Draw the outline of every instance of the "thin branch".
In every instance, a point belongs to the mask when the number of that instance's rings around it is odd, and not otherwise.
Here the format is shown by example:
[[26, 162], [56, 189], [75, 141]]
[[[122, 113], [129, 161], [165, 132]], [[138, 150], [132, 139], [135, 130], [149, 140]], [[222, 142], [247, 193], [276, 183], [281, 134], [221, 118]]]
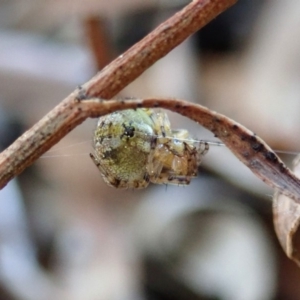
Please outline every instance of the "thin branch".
[[194, 0], [182, 10], [163, 23], [143, 39], [143, 40], [136, 44], [126, 52], [115, 60], [88, 82], [82, 86], [88, 96], [93, 97], [100, 97], [104, 99], [110, 99], [135, 79], [158, 60], [170, 52], [174, 48], [185, 40], [189, 36], [207, 24], [218, 15], [236, 2], [238, 0]]
[[246, 165], [252, 172], [268, 185], [276, 190], [300, 203], [300, 180], [293, 172], [289, 170], [269, 146], [258, 136], [244, 126], [225, 116], [200, 105], [188, 102], [183, 100], [163, 98], [148, 98], [150, 99], [131, 100], [121, 101], [115, 100], [105, 101], [98, 99], [92, 99], [82, 102], [82, 110], [90, 117], [97, 117], [105, 111], [105, 114], [118, 110], [123, 109], [143, 107], [156, 107], [165, 108], [187, 117], [197, 122], [210, 131], [224, 143], [240, 161]]
[[[43, 136], [37, 133], [23, 141], [24, 148], [21, 148], [17, 154], [19, 164], [25, 163], [23, 157], [28, 157], [26, 152], [30, 150], [30, 145], [37, 144], [41, 148], [45, 147], [46, 142], [45, 138], [49, 135], [53, 137], [66, 132], [88, 117], [94, 118], [118, 110], [123, 109], [145, 107], [158, 107], [165, 108], [183, 115], [197, 122], [215, 134], [233, 153], [242, 162], [257, 176], [267, 184], [278, 191], [300, 203], [300, 181], [283, 163], [266, 143], [252, 132], [246, 128], [227, 117], [202, 106], [177, 99], [159, 99], [155, 98], [143, 99], [113, 100], [104, 100], [97, 98], [73, 102], [73, 106], [63, 107], [57, 107], [53, 114], [56, 119], [52, 118], [50, 112], [48, 121], [44, 123], [44, 128], [38, 128], [39, 132], [43, 132]], [[1, 178], [0, 185], [6, 184], [5, 178]]]
[[[210, 21], [237, 1], [238, 0], [194, 0], [183, 9], [158, 27], [141, 41], [115, 60], [93, 78], [82, 86], [73, 92], [36, 124], [19, 138], [8, 148], [0, 154], [0, 188], [3, 188], [7, 182], [20, 173], [57, 142], [70, 131], [87, 118], [88, 114], [83, 109], [83, 104], [78, 100], [83, 96], [109, 98], [113, 97], [154, 63], [165, 55], [189, 36], [204, 26]], [[100, 108], [98, 114], [93, 115], [94, 118], [107, 112], [106, 107]]]

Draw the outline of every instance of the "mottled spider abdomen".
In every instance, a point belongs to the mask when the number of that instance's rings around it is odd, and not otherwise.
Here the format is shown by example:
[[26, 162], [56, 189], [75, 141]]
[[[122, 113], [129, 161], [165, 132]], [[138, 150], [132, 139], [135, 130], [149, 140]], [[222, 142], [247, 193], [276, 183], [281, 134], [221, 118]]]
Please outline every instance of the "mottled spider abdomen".
[[94, 160], [103, 175], [105, 181], [111, 185], [116, 187], [123, 188], [129, 187], [138, 188], [146, 187], [149, 181], [146, 168], [151, 150], [151, 139], [154, 134], [152, 121], [144, 110], [140, 110], [137, 112], [133, 110], [116, 111], [111, 114], [99, 118], [94, 137], [94, 143], [95, 147]]

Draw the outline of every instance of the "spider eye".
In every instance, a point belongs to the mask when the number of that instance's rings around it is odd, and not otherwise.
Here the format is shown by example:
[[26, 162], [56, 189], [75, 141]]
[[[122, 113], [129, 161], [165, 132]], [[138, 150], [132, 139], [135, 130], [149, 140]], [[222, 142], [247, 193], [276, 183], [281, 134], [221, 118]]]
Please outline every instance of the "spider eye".
[[136, 127], [130, 126], [132, 125], [127, 126], [124, 124], [123, 123], [124, 131], [124, 135], [128, 137], [132, 137], [134, 136], [135, 128]]

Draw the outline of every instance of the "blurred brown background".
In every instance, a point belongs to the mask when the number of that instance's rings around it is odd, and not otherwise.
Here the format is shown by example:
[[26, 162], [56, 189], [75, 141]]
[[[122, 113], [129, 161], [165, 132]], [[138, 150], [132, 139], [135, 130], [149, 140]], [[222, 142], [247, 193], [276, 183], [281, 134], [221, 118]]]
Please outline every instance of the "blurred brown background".
[[[52, 299], [119, 300], [219, 299], [230, 300], [294, 300], [300, 298], [300, 272], [296, 265], [288, 260], [279, 245], [272, 224], [272, 191], [263, 184], [224, 147], [211, 147], [200, 169], [200, 175], [189, 187], [154, 186], [142, 191], [122, 191], [107, 187], [89, 157], [96, 120], [88, 120], [71, 133], [32, 166], [0, 192], [0, 299], [48, 300]], [[152, 67], [119, 95], [136, 97], [165, 96], [176, 97], [203, 104], [240, 122], [258, 134], [276, 150], [300, 150], [300, 142], [297, 136], [300, 125], [298, 114], [300, 103], [300, 2], [295, 0], [281, 1], [240, 0], [237, 4]], [[181, 0], [85, 0], [0, 0], [0, 140], [2, 149], [43, 116], [73, 90], [163, 21], [188, 2]], [[180, 116], [170, 114], [173, 127], [189, 129], [196, 138], [214, 140], [212, 134]], [[285, 156], [287, 164], [293, 156]]]

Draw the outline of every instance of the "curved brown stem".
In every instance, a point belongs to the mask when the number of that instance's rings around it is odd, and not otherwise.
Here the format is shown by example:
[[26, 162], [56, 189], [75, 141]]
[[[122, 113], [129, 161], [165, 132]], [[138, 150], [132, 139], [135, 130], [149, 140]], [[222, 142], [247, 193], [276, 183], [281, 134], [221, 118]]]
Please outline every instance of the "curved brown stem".
[[[300, 203], [300, 181], [284, 164], [274, 152], [261, 138], [245, 127], [231, 119], [225, 116], [200, 105], [187, 102], [182, 100], [174, 99], [166, 99], [148, 98], [150, 99], [119, 101], [106, 101], [102, 102], [102, 106], [107, 105], [109, 112], [120, 109], [128, 108], [147, 107], [161, 107], [176, 112], [193, 120], [209, 130], [225, 144], [239, 160], [245, 164], [254, 174], [271, 187]], [[91, 117], [97, 116], [98, 111], [94, 104], [95, 101], [100, 101], [96, 99], [86, 102]]]
[[[143, 107], [160, 107], [168, 109], [181, 114], [197, 122], [215, 134], [218, 138], [222, 140], [238, 159], [244, 163], [251, 171], [267, 184], [289, 197], [300, 203], [300, 181], [283, 163], [266, 143], [252, 132], [246, 128], [227, 117], [202, 106], [177, 99], [159, 99], [155, 98], [145, 99], [115, 100], [104, 100], [97, 98], [73, 102], [72, 105], [58, 106], [54, 111], [55, 113], [54, 118], [45, 118], [42, 123], [45, 125], [42, 128], [34, 127], [31, 135], [24, 135], [18, 140], [19, 146], [18, 151], [11, 151], [9, 154], [10, 147], [6, 150], [8, 154], [6, 157], [6, 168], [1, 172], [0, 185], [4, 186], [17, 169], [30, 161], [34, 160], [36, 156], [36, 151], [33, 152], [30, 145], [39, 145], [39, 151], [42, 153], [50, 147], [48, 143], [54, 144], [54, 138], [59, 139], [66, 134], [74, 127], [88, 117], [97, 117], [118, 110], [123, 109]], [[46, 139], [50, 135], [52, 139]]]

